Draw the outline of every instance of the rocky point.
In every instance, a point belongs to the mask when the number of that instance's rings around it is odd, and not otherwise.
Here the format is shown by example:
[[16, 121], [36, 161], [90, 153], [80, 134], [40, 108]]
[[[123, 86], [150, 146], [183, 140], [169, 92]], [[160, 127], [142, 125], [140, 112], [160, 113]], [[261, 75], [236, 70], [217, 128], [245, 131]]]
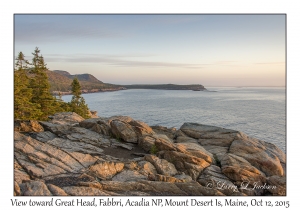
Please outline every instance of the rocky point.
[[79, 196], [150, 196], [169, 195], [178, 196], [201, 195], [208, 196], [221, 195], [226, 196], [282, 195], [286, 195], [286, 175], [285, 171], [286, 155], [276, 145], [247, 136], [243, 132], [218, 127], [193, 123], [184, 123], [179, 130], [158, 126], [150, 126], [143, 122], [124, 116], [114, 116], [109, 118], [95, 117], [86, 120], [75, 113], [65, 112], [50, 116], [48, 122], [30, 120], [26, 121], [16, 120], [14, 126], [14, 195], [23, 196], [64, 196], [68, 195]]

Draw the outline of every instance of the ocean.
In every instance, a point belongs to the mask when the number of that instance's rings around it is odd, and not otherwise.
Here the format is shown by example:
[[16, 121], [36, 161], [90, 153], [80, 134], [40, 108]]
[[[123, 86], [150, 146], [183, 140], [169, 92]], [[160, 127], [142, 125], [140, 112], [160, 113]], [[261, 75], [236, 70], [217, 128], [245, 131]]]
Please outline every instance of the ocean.
[[[208, 91], [167, 90], [147, 90], [139, 89], [125, 90], [113, 92], [103, 92], [87, 94], [82, 95], [91, 110], [97, 111], [99, 117], [108, 117], [116, 115], [120, 115], [129, 116], [137, 120], [143, 121], [149, 125], [159, 125], [169, 127], [176, 127], [178, 130], [184, 122], [192, 122], [232, 129], [241, 131], [252, 137], [275, 144], [285, 152], [286, 150], [286, 93], [284, 87], [244, 87], [240, 88], [236, 87], [207, 87]], [[67, 102], [71, 100], [72, 95], [65, 95], [62, 99]]]

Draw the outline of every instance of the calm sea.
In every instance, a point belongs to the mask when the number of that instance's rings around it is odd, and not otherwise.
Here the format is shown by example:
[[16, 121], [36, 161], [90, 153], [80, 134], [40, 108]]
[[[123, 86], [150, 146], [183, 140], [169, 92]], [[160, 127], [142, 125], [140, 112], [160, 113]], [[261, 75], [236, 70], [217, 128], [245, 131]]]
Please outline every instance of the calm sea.
[[[250, 136], [276, 144], [280, 148], [285, 152], [286, 140], [286, 99], [285, 88], [227, 88], [209, 87], [207, 91], [153, 90], [127, 90], [112, 92], [85, 94], [83, 96], [90, 109], [98, 112], [98, 116], [105, 117], [109, 117], [115, 115], [122, 115], [129, 116], [137, 120], [143, 121], [150, 125], [159, 125], [179, 128], [185, 122], [193, 122], [238, 130], [243, 132]], [[72, 96], [63, 96], [63, 101], [70, 101]]]

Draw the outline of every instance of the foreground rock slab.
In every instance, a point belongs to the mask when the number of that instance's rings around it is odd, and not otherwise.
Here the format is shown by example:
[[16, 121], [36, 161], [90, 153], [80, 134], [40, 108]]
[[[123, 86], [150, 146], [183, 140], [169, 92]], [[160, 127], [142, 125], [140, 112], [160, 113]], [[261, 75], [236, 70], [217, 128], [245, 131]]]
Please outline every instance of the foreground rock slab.
[[276, 145], [253, 138], [239, 131], [194, 123], [184, 123], [179, 130], [158, 126], [149, 126], [145, 123], [126, 116], [115, 116], [108, 118], [97, 117], [86, 120], [74, 113], [64, 112], [50, 116], [50, 121], [15, 121], [14, 146], [14, 196], [21, 196], [248, 196], [258, 196], [265, 195], [286, 196], [286, 155]]

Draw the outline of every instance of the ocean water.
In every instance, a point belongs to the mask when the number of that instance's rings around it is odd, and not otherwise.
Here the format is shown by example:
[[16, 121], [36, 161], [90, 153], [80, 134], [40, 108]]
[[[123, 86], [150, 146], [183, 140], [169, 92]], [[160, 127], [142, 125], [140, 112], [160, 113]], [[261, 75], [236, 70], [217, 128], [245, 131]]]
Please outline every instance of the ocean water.
[[[98, 116], [107, 117], [118, 115], [129, 116], [133, 118], [144, 122], [150, 125], [160, 125], [168, 127], [176, 127], [178, 130], [184, 122], [192, 122], [222, 127], [241, 131], [252, 137], [275, 144], [285, 152], [286, 144], [286, 99], [285, 88], [260, 88], [212, 87], [208, 87], [208, 91], [164, 90], [125, 90], [113, 92], [103, 92], [87, 94], [82, 95], [90, 109], [98, 112]], [[64, 101], [70, 101], [72, 96], [68, 95], [62, 97]]]

